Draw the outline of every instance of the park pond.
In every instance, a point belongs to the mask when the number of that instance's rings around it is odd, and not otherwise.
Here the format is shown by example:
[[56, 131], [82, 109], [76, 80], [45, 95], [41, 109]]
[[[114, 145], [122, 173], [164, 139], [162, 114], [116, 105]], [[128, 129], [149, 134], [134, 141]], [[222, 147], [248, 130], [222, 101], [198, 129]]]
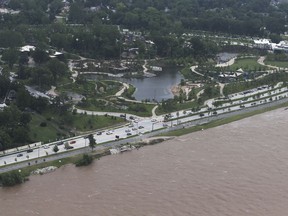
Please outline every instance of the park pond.
[[[139, 78], [134, 78], [128, 79], [130, 78], [114, 77], [108, 77], [112, 80], [117, 80], [123, 82], [133, 85], [136, 89], [133, 96], [137, 100], [142, 100], [157, 101], [161, 102], [162, 100], [166, 100], [174, 97], [174, 96], [171, 90], [173, 86], [178, 85], [181, 81], [183, 79], [183, 75], [179, 72], [179, 68], [173, 67], [169, 68], [163, 68], [162, 72], [157, 72], [155, 76], [151, 77]], [[103, 79], [107, 80], [107, 76], [99, 75], [86, 75], [90, 79], [99, 80]]]

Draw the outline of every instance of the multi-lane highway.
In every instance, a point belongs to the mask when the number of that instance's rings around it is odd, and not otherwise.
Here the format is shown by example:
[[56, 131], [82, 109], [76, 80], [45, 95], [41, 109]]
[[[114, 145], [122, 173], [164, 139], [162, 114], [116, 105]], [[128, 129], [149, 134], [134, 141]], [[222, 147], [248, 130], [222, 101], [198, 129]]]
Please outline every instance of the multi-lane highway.
[[[222, 114], [229, 113], [251, 107], [257, 107], [257, 106], [270, 103], [274, 101], [278, 101], [288, 96], [288, 88], [284, 86], [283, 88], [280, 83], [273, 87], [264, 86], [247, 91], [234, 94], [225, 99], [218, 99], [222, 101], [222, 105], [217, 107], [213, 106], [216, 99], [208, 102], [206, 107], [201, 108], [198, 112], [193, 112], [191, 109], [170, 113], [169, 116], [162, 115], [154, 118], [143, 118], [132, 116], [128, 118], [129, 123], [121, 127], [116, 128], [112, 128], [108, 130], [98, 131], [93, 134], [97, 144], [101, 144], [110, 143], [114, 141], [123, 140], [133, 137], [141, 137], [145, 134], [157, 131], [161, 132], [161, 129], [168, 128], [172, 129], [180, 125], [184, 125], [189, 122], [213, 116], [217, 116]], [[87, 136], [80, 136], [65, 140], [49, 143], [44, 145], [40, 145], [25, 149], [25, 146], [21, 151], [17, 151], [4, 154], [0, 157], [0, 167], [2, 166], [14, 164], [26, 161], [28, 166], [29, 161], [49, 156], [55, 156], [56, 154], [53, 150], [54, 146], [57, 145], [59, 149], [57, 156], [62, 153], [84, 148], [90, 145]], [[71, 149], [67, 149], [67, 146], [71, 146]], [[116, 144], [120, 142], [115, 142]]]

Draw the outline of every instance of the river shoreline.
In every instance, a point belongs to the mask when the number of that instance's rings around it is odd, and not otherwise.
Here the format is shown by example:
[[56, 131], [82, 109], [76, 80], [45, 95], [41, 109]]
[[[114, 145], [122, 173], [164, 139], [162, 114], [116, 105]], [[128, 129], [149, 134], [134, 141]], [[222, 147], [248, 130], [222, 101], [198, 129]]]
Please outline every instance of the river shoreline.
[[[268, 107], [236, 115], [232, 115], [219, 120], [215, 120], [202, 124], [190, 127], [178, 129], [174, 131], [167, 133], [162, 133], [161, 137], [154, 137], [144, 140], [133, 143], [130, 145], [134, 145], [136, 149], [138, 149], [143, 146], [148, 145], [153, 145], [157, 143], [160, 143], [164, 141], [163, 136], [167, 139], [170, 137], [172, 138], [196, 132], [197, 131], [217, 127], [225, 124], [234, 122], [246, 118], [274, 110], [278, 109], [282, 109], [288, 106], [288, 102], [284, 101], [280, 101], [283, 103], [271, 105]], [[44, 163], [23, 168], [19, 168], [25, 173], [25, 169], [29, 174], [34, 170], [38, 168], [42, 168], [50, 166], [55, 166], [59, 167], [68, 164], [72, 164], [75, 162], [75, 158], [78, 159], [83, 155], [79, 154], [72, 157], [65, 158], [61, 158], [61, 160], [48, 161]], [[98, 159], [102, 157], [110, 154], [109, 148], [103, 146], [103, 149], [93, 152], [94, 157]], [[88, 152], [85, 150], [86, 154]], [[10, 171], [5, 171], [8, 172]]]

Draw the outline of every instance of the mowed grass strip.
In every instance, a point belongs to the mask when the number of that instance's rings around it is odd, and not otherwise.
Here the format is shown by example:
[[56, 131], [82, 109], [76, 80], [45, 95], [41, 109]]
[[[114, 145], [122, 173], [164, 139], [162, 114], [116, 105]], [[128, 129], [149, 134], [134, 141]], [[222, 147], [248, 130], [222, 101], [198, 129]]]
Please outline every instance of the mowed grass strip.
[[265, 61], [266, 66], [267, 65], [270, 65], [283, 68], [288, 68], [288, 62], [286, 61]]
[[259, 58], [245, 58], [241, 59], [236, 59], [235, 63], [229, 67], [232, 71], [236, 71], [236, 70], [241, 68], [242, 69], [245, 71], [262, 71], [267, 69], [267, 67], [265, 66], [263, 66], [257, 63], [257, 59]]

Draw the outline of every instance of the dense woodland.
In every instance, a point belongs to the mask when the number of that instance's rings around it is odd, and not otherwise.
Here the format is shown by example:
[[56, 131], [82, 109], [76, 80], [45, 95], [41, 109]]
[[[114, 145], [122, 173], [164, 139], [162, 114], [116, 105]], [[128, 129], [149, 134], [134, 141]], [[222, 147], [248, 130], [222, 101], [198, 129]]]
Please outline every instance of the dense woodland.
[[[116, 42], [122, 39], [117, 26], [143, 32], [146, 38], [153, 40], [156, 44], [156, 54], [165, 57], [177, 57], [190, 54], [202, 47], [196, 47], [190, 52], [183, 50], [183, 42], [179, 36], [183, 33], [192, 30], [199, 30], [236, 35], [255, 36], [272, 38], [286, 31], [288, 4], [284, 3], [278, 5], [272, 4], [270, 0], [163, 0], [156, 1], [146, 0], [125, 0], [121, 1], [113, 0], [75, 0], [68, 4], [60, 0], [10, 0], [6, 7], [21, 11], [17, 14], [3, 14], [0, 23], [1, 28], [0, 35], [0, 47], [15, 47], [25, 44], [35, 44], [42, 48], [53, 46], [59, 49], [63, 49], [68, 52], [73, 52], [87, 55], [96, 58], [114, 58], [118, 56], [122, 44]], [[69, 5], [70, 10], [63, 10], [65, 4]], [[140, 40], [137, 45], [142, 45]]]

